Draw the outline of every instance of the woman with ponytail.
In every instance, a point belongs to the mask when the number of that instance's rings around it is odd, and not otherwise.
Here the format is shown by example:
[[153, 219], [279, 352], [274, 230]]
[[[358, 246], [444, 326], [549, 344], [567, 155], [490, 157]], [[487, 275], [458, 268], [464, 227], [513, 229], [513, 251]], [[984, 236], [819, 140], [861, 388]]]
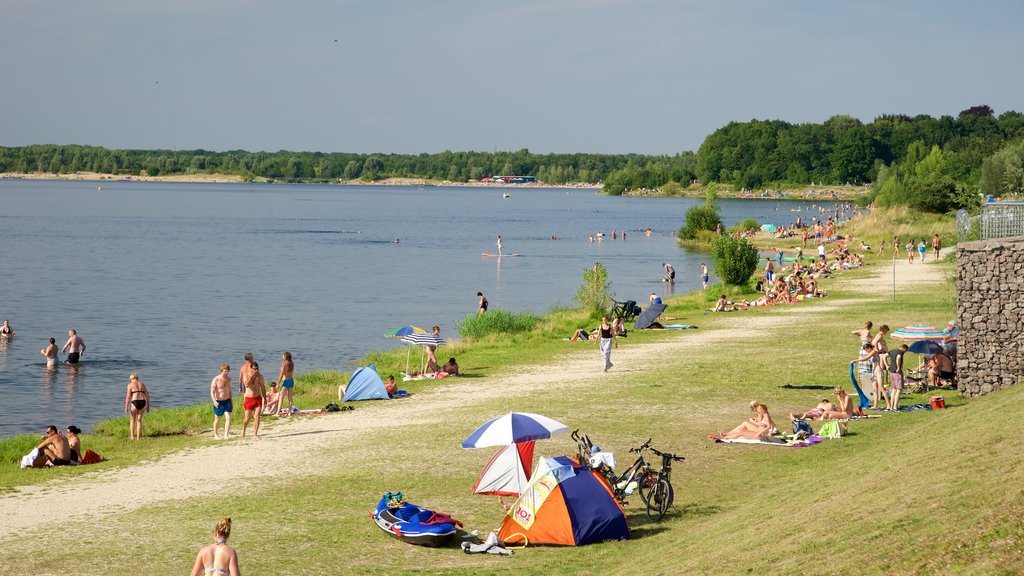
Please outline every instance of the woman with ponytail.
[[231, 531], [231, 519], [225, 516], [217, 524], [214, 530], [214, 543], [203, 547], [197, 555], [191, 576], [218, 576], [222, 575], [235, 576], [240, 576], [236, 551], [226, 543]]

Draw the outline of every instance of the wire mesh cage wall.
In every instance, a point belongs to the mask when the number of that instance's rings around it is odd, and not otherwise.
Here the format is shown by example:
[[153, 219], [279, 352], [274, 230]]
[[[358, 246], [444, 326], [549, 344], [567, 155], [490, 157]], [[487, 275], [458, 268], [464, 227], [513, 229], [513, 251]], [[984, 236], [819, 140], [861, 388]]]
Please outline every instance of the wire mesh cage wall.
[[1011, 237], [1024, 235], [1024, 202], [1018, 201], [1008, 202], [991, 203], [983, 206], [980, 218], [980, 231], [981, 239]]

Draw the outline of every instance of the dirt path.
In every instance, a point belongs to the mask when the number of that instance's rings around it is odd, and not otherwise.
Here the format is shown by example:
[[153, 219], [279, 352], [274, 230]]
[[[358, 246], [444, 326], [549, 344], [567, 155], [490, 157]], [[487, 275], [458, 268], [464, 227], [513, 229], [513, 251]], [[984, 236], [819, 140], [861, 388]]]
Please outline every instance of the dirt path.
[[[228, 486], [217, 471], [231, 470], [231, 488], [237, 491], [239, 481], [252, 483], [286, 476], [293, 477], [316, 455], [322, 469], [367, 456], [367, 436], [387, 433], [395, 420], [421, 425], [446, 420], [452, 410], [477, 405], [511, 394], [523, 394], [556, 386], [595, 387], [616, 375], [602, 373], [597, 349], [589, 347], [557, 360], [557, 371], [548, 365], [534, 366], [510, 375], [492, 377], [469, 386], [455, 379], [405, 401], [360, 403], [355, 411], [321, 416], [295, 417], [267, 428], [261, 441], [237, 438], [183, 450], [154, 461], [43, 484], [20, 487], [16, 493], [0, 497], [0, 541], [24, 535], [25, 531], [85, 519], [96, 519], [137, 509], [143, 506], [220, 493]], [[682, 331], [663, 341], [619, 348], [613, 356], [623, 366], [657, 365], [659, 358], [705, 348], [720, 342], [760, 338], [768, 327], [774, 329], [820, 317], [840, 305], [848, 305], [859, 301], [846, 299], [841, 302], [824, 299], [778, 308], [765, 315], [732, 314], [715, 330]], [[899, 288], [942, 281], [943, 267], [897, 262], [895, 272]], [[847, 286], [876, 298], [891, 290], [892, 266], [882, 265], [869, 278], [845, 281]]]

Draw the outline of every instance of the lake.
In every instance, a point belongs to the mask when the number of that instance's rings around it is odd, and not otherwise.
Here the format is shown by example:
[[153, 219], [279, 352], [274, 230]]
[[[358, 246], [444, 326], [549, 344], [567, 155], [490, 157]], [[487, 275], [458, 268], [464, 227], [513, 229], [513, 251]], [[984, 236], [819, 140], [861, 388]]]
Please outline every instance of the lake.
[[[327, 369], [352, 370], [354, 361], [369, 351], [402, 345], [383, 336], [388, 329], [408, 324], [441, 327], [443, 337], [456, 336], [455, 323], [476, 311], [478, 290], [496, 307], [542, 313], [555, 304], [572, 305], [584, 269], [598, 260], [607, 267], [616, 299], [645, 302], [650, 291], [667, 297], [672, 289], [661, 281], [661, 262], [671, 262], [677, 270], [676, 292], [699, 289], [699, 264], [710, 256], [680, 248], [673, 237], [687, 210], [701, 199], [610, 197], [579, 189], [221, 184], [5, 180], [0, 181], [0, 319], [9, 318], [18, 335], [0, 344], [0, 437], [41, 430], [46, 424], [88, 426], [122, 412], [129, 372], [139, 372], [159, 408], [209, 402], [209, 383], [223, 361], [239, 367], [245, 352], [253, 352], [269, 380], [276, 379], [281, 351], [292, 351], [298, 372]], [[721, 214], [727, 226], [747, 217], [779, 225], [819, 214], [809, 203], [763, 200], [721, 200]], [[47, 371], [40, 350], [52, 336], [61, 347], [74, 327], [88, 346], [80, 367]], [[523, 257], [483, 258], [482, 252], [495, 252], [497, 234], [502, 236], [505, 253], [521, 253]], [[611, 230], [627, 230], [627, 240], [610, 240]], [[590, 243], [586, 237], [603, 230], [605, 241]]]

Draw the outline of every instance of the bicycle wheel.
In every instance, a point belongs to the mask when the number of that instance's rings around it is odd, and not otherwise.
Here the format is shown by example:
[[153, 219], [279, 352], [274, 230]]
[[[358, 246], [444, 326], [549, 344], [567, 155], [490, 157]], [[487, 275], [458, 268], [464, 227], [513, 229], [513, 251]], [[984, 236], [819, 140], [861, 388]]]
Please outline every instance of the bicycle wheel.
[[658, 474], [652, 470], [648, 470], [642, 477], [639, 482], [638, 492], [645, 506], [649, 505], [650, 499], [650, 495], [654, 487], [657, 483], [658, 478]]
[[659, 478], [656, 484], [651, 488], [647, 505], [647, 515], [653, 521], [659, 521], [663, 518], [669, 507], [673, 496], [671, 484], [664, 478]]

